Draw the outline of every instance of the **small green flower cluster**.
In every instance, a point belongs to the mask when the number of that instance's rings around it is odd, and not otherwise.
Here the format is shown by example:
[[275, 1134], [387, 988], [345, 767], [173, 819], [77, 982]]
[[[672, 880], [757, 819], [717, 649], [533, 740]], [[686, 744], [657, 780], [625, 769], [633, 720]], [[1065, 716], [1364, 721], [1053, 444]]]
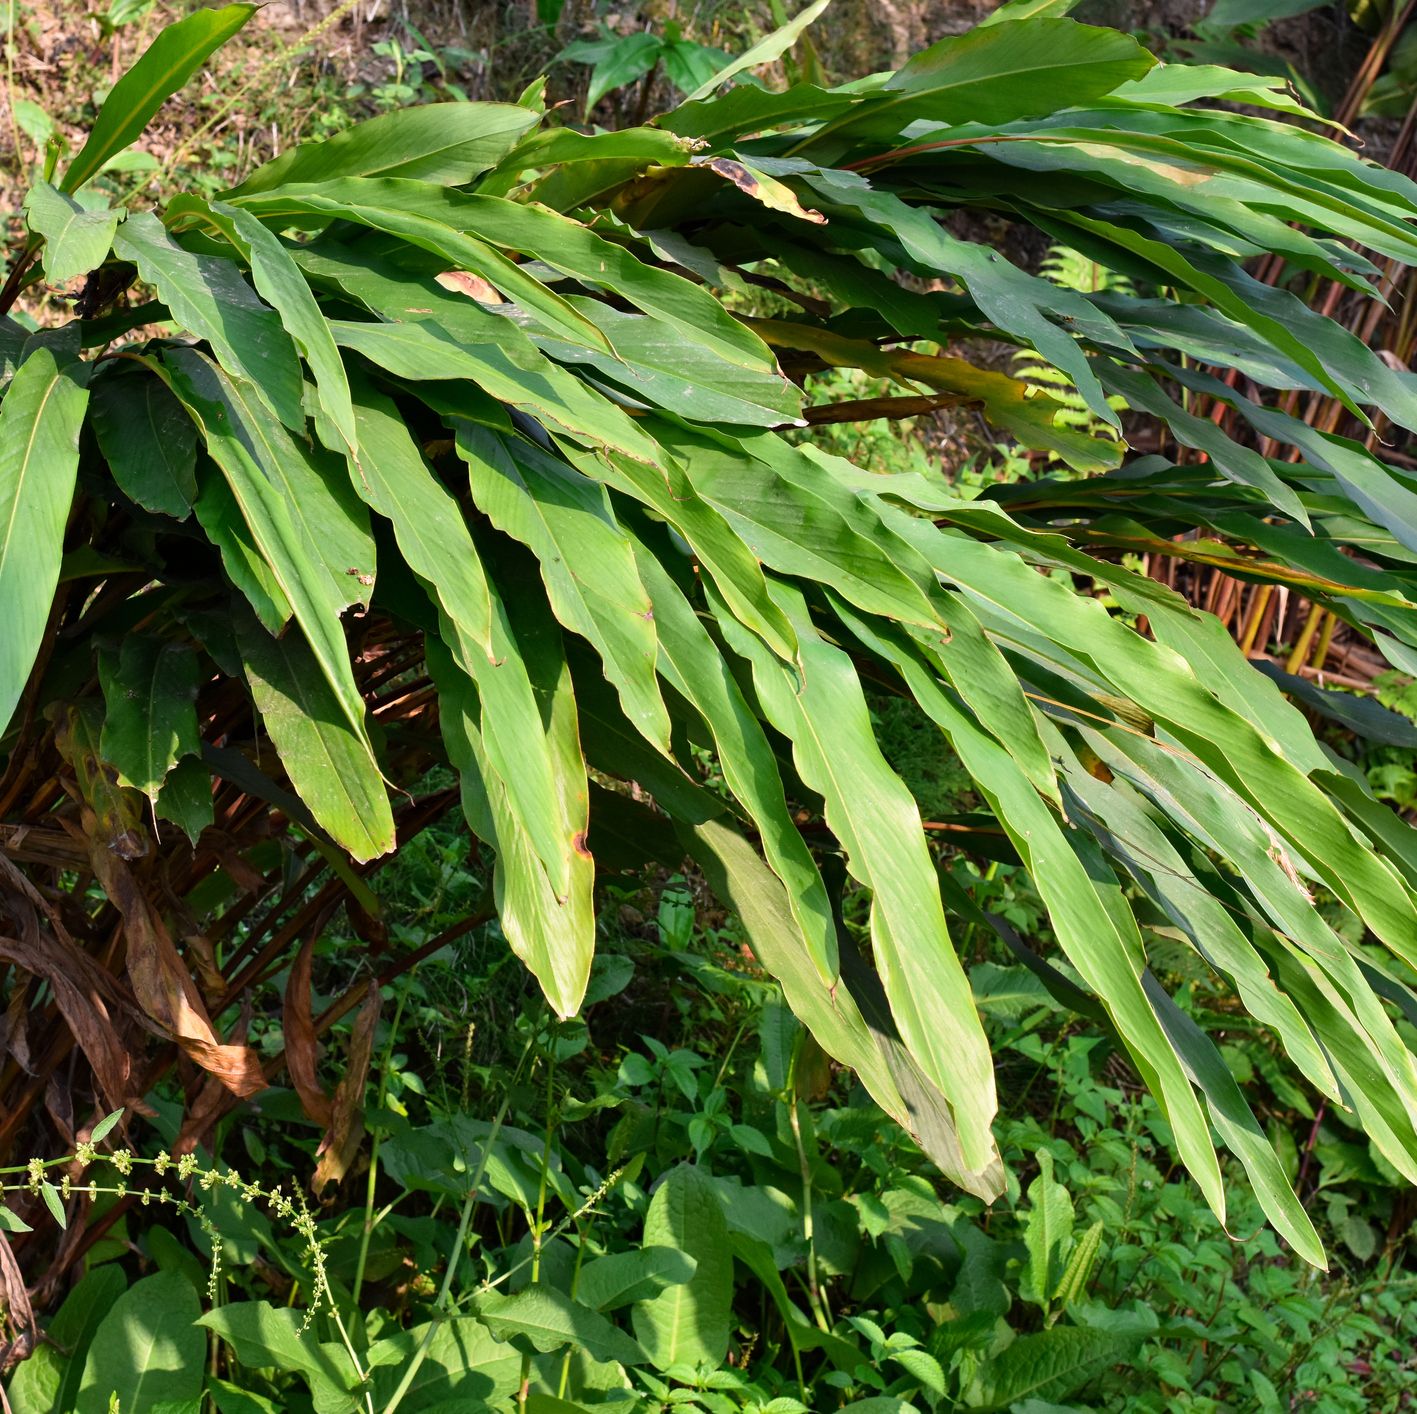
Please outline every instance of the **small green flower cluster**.
[[[57, 1221], [64, 1225], [63, 1204], [78, 1194], [95, 1200], [101, 1192], [121, 1198], [133, 1197], [145, 1207], [154, 1203], [171, 1205], [176, 1213], [194, 1218], [211, 1241], [212, 1262], [207, 1294], [215, 1303], [221, 1271], [222, 1239], [204, 1206], [161, 1186], [132, 1187], [128, 1181], [137, 1166], [149, 1167], [157, 1177], [194, 1185], [205, 1193], [222, 1186], [247, 1203], [264, 1202], [273, 1217], [287, 1224], [304, 1239], [313, 1274], [312, 1295], [301, 1330], [308, 1329], [322, 1303], [331, 1302], [325, 1256], [312, 1215], [297, 1188], [293, 1197], [277, 1186], [268, 1189], [242, 1178], [235, 1170], [204, 1167], [194, 1153], [173, 1155], [164, 1150], [149, 1159], [122, 1147], [105, 1154], [91, 1138], [79, 1144], [73, 1155], [50, 1161], [32, 1158], [16, 1172], [24, 1172], [24, 1181], [11, 1185], [0, 1184], [0, 1195], [22, 1191], [44, 1197]], [[84, 1173], [97, 1164], [108, 1164], [119, 1177], [111, 1186], [76, 1179], [71, 1169]], [[47, 1170], [62, 1166], [66, 1170], [57, 1183], [47, 1177]]]

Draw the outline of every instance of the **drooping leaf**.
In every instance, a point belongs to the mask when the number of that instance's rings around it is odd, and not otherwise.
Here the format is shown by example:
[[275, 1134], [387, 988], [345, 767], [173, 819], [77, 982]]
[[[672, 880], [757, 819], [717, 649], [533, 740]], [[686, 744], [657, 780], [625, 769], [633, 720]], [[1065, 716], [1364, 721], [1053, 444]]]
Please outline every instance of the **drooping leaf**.
[[914, 1137], [931, 1159], [955, 1184], [989, 1202], [1004, 1190], [1003, 1165], [996, 1159], [981, 1172], [975, 1172], [964, 1158], [948, 1102], [930, 1082], [896, 1032], [878, 979], [866, 968], [852, 968], [850, 977], [828, 987], [806, 957], [788, 906], [787, 892], [743, 837], [708, 809], [704, 819], [682, 833], [716, 892], [736, 909], [751, 934], [755, 952], [781, 983], [790, 1006], [830, 1055], [853, 1068], [876, 1101]]
[[[353, 498], [268, 416], [253, 386], [229, 377], [197, 351], [172, 350], [164, 358], [174, 389], [197, 423], [237, 507], [255, 555], [292, 610], [345, 719], [360, 739], [365, 737], [364, 704], [354, 680], [339, 614], [347, 604], [365, 598], [363, 579], [373, 579], [373, 538], [349, 507]], [[264, 604], [253, 598], [258, 614]]]
[[529, 547], [540, 564], [552, 608], [565, 627], [589, 640], [600, 656], [607, 678], [617, 687], [627, 716], [661, 749], [668, 751], [671, 724], [654, 675], [657, 643], [652, 604], [637, 571], [631, 540], [618, 524], [603, 488], [587, 481], [566, 464], [519, 439], [501, 439], [466, 422], [457, 428], [457, 447], [468, 467], [473, 500], [495, 527]]
[[408, 566], [430, 587], [441, 612], [445, 638], [462, 674], [476, 684], [479, 708], [477, 737], [510, 815], [507, 827], [530, 848], [553, 893], [561, 899], [570, 885], [576, 834], [584, 832], [564, 817], [556, 746], [547, 733], [527, 729], [539, 712], [533, 675], [507, 619], [504, 602], [490, 581], [456, 502], [433, 474], [389, 401], [369, 388], [361, 386], [357, 411], [361, 462], [350, 472], [356, 488], [391, 524]]
[[257, 624], [238, 622], [238, 636], [244, 669], [257, 707], [298, 794], [332, 838], [361, 862], [391, 851], [395, 841], [394, 823], [386, 789], [366, 734], [356, 733], [344, 719], [333, 691], [323, 677], [308, 645], [293, 631], [275, 639]]
[[476, 688], [440, 645], [429, 644], [429, 666], [439, 691], [441, 724], [448, 757], [461, 776], [463, 808], [475, 836], [485, 839], [497, 849], [493, 888], [501, 922], [510, 944], [537, 978], [552, 1007], [561, 1015], [574, 1014], [584, 994], [594, 948], [595, 922], [592, 898], [595, 865], [587, 847], [588, 791], [576, 736], [576, 707], [564, 661], [556, 671], [546, 638], [524, 644], [539, 702], [538, 720], [522, 727], [543, 731], [556, 760], [558, 805], [550, 822], [565, 833], [567, 887], [557, 892], [509, 802], [508, 787], [492, 767], [479, 718]]
[[287, 248], [261, 223], [241, 209], [216, 202], [208, 211], [249, 260], [254, 286], [281, 318], [282, 323], [302, 353], [315, 378], [322, 414], [334, 424], [344, 447], [353, 448], [356, 436], [349, 381], [329, 326], [310, 289]]
[[40, 649], [59, 575], [65, 527], [77, 475], [79, 433], [87, 402], [87, 368], [72, 355], [38, 343], [20, 364], [0, 405], [0, 602], [5, 605], [7, 622], [0, 654], [0, 721], [8, 726]]
[[755, 690], [771, 722], [792, 741], [797, 767], [805, 782], [825, 798], [827, 819], [847, 850], [849, 867], [873, 893], [871, 928], [874, 951], [891, 1008], [902, 1035], [932, 1082], [951, 1100], [966, 1160], [972, 1169], [983, 1170], [994, 1155], [987, 1120], [993, 1109], [993, 1069], [964, 973], [952, 947], [916, 807], [906, 788], [880, 755], [859, 681], [846, 656], [817, 636], [797, 591], [776, 584], [773, 591], [797, 629], [804, 683], [799, 684], [724, 612], [717, 616], [729, 644], [752, 664]]

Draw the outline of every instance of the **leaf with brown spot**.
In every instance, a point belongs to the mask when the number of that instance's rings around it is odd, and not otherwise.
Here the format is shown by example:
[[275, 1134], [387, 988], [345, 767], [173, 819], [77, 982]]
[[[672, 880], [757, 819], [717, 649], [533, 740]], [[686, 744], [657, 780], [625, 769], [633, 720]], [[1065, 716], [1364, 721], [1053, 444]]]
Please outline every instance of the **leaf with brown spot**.
[[330, 1127], [321, 1145], [320, 1158], [310, 1186], [318, 1195], [328, 1183], [341, 1181], [351, 1166], [365, 1132], [363, 1103], [380, 1006], [378, 984], [372, 984], [352, 1029], [346, 1071], [336, 1090]]
[[783, 183], [738, 158], [718, 156], [704, 160], [696, 159], [695, 165], [700, 165], [729, 181], [747, 196], [768, 208], [816, 224], [825, 224], [827, 219], [821, 212], [804, 206], [793, 191]]
[[314, 940], [313, 932], [303, 943], [290, 970], [284, 998], [283, 1021], [286, 1066], [290, 1079], [305, 1112], [311, 1119], [327, 1127], [332, 1123], [332, 1104], [319, 1083], [317, 1072], [318, 1046], [311, 1010], [311, 963]]
[[454, 270], [441, 273], [436, 276], [437, 283], [445, 289], [464, 294], [480, 304], [505, 304], [505, 298], [488, 282], [479, 276], [463, 271]]

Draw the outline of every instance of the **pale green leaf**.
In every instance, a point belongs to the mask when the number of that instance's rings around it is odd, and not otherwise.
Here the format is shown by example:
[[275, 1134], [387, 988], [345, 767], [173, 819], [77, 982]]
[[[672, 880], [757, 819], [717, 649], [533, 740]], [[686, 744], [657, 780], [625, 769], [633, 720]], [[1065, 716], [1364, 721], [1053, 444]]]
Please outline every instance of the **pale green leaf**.
[[53, 283], [62, 284], [95, 270], [108, 256], [122, 213], [103, 205], [88, 207], [42, 180], [31, 187], [25, 198], [24, 207], [30, 231], [45, 241], [41, 257], [46, 278]]
[[693, 1277], [633, 1306], [634, 1329], [651, 1363], [660, 1371], [678, 1363], [710, 1370], [720, 1365], [727, 1351], [731, 1312], [733, 1266], [724, 1211], [710, 1178], [698, 1168], [685, 1164], [672, 1169], [660, 1182], [645, 1219], [644, 1248], [667, 1247], [682, 1252], [696, 1263]]
[[4, 607], [6, 627], [0, 638], [0, 722], [8, 725], [39, 653], [60, 571], [64, 532], [76, 483], [80, 429], [87, 402], [87, 366], [44, 344], [36, 344], [20, 364], [0, 405], [0, 604]]

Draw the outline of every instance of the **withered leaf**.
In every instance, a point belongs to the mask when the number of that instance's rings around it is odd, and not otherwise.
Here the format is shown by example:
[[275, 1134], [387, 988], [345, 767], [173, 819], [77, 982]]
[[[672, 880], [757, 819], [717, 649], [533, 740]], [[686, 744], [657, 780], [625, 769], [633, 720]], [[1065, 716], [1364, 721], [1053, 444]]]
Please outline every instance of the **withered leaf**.
[[317, 1076], [318, 1048], [311, 1009], [311, 965], [314, 937], [313, 932], [303, 943], [290, 970], [284, 998], [283, 1021], [286, 1066], [291, 1082], [307, 1115], [313, 1120], [327, 1127], [332, 1123], [332, 1107], [330, 1099], [323, 1091]]
[[[90, 858], [94, 872], [108, 897], [123, 917], [128, 974], [139, 1006], [171, 1035], [198, 1066], [216, 1076], [232, 1092], [245, 1097], [267, 1087], [257, 1054], [248, 1046], [223, 1044], [216, 1035], [192, 976], [183, 962], [160, 915], [149, 904], [127, 864], [106, 847], [100, 836], [90, 833]], [[85, 812], [85, 826], [90, 822], [89, 812]]]
[[310, 1186], [318, 1195], [328, 1183], [341, 1181], [352, 1165], [365, 1131], [363, 1103], [380, 1007], [379, 987], [371, 983], [367, 997], [356, 1018], [352, 1029], [346, 1071], [335, 1092], [330, 1128], [322, 1142], [319, 1161]]

